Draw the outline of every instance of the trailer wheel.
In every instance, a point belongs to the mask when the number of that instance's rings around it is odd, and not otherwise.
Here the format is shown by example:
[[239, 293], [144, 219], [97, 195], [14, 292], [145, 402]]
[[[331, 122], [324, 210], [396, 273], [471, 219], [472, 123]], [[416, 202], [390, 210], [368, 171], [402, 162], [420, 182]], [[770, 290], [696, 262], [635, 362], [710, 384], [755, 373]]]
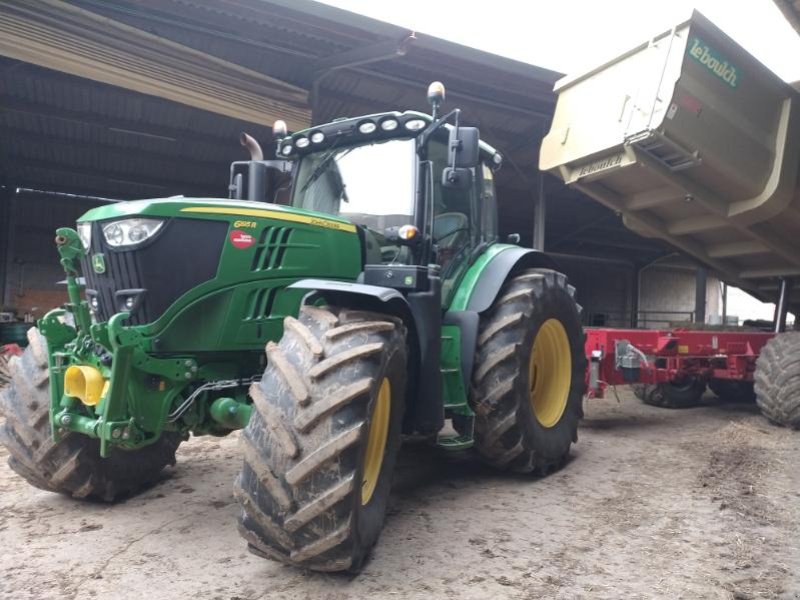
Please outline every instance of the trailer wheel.
[[241, 439], [245, 462], [233, 489], [242, 510], [239, 519], [239, 529], [254, 554], [313, 570], [358, 572], [382, 529], [395, 461], [400, 446], [407, 371], [405, 329], [401, 322], [381, 314], [326, 307], [302, 306], [298, 320], [287, 316], [284, 335], [278, 344], [267, 344], [268, 364], [261, 382], [250, 387], [255, 409]]
[[754, 388], [754, 382], [721, 379], [712, 379], [708, 385], [709, 389], [722, 400], [735, 403], [747, 403], [754, 402], [756, 398]]
[[106, 501], [110, 502], [138, 491], [143, 487], [156, 481], [164, 467], [175, 464], [175, 453], [182, 439], [176, 434], [166, 433], [155, 443], [135, 451], [112, 449], [108, 458], [101, 458], [99, 441], [76, 433], [67, 434], [57, 443], [53, 440], [49, 417], [50, 399], [46, 341], [37, 328], [31, 328], [28, 332], [29, 346], [21, 356], [12, 358], [9, 364], [11, 384], [0, 393], [0, 411], [5, 417], [5, 423], [0, 429], [0, 441], [9, 453], [8, 465], [32, 485], [44, 490], [69, 495], [76, 498]]
[[476, 361], [473, 373], [474, 388], [471, 401], [475, 414], [475, 448], [483, 460], [497, 468], [545, 474], [561, 465], [568, 455], [571, 444], [577, 440], [577, 426], [583, 414], [582, 401], [585, 389], [586, 359], [584, 353], [584, 337], [574, 293], [564, 274], [544, 269], [527, 270], [507, 281], [490, 309], [481, 316]]
[[706, 383], [699, 378], [690, 377], [679, 383], [637, 384], [633, 386], [634, 395], [644, 403], [653, 406], [664, 408], [689, 408], [699, 404], [706, 389]]
[[779, 425], [800, 429], [800, 332], [778, 334], [764, 346], [757, 361], [755, 376], [755, 390], [757, 403], [763, 414], [772, 422]]

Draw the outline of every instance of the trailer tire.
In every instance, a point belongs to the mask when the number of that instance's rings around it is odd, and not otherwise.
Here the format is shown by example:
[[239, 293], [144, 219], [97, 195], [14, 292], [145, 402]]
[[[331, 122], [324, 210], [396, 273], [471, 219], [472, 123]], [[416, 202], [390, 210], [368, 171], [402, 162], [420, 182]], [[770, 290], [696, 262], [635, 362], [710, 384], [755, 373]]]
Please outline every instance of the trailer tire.
[[496, 468], [543, 475], [561, 466], [568, 456], [571, 444], [576, 441], [578, 424], [583, 415], [582, 403], [585, 390], [585, 369], [584, 336], [572, 285], [568, 285], [566, 275], [547, 269], [531, 269], [518, 274], [506, 282], [491, 307], [481, 315], [471, 401], [475, 415], [475, 448], [483, 460]]
[[129, 451], [113, 448], [107, 458], [101, 458], [99, 440], [75, 433], [67, 433], [58, 443], [53, 438], [49, 419], [50, 397], [46, 342], [37, 328], [31, 328], [28, 332], [29, 345], [21, 356], [12, 358], [9, 365], [12, 381], [0, 394], [0, 411], [5, 417], [5, 422], [0, 429], [0, 441], [9, 453], [8, 464], [15, 472], [37, 488], [82, 499], [110, 502], [129, 495], [158, 480], [164, 467], [175, 464], [175, 453], [182, 440], [176, 433], [164, 433], [158, 441], [139, 450]]
[[267, 345], [268, 364], [261, 382], [250, 387], [255, 409], [242, 435], [243, 467], [234, 485], [234, 494], [240, 504], [239, 529], [253, 554], [312, 570], [358, 572], [378, 538], [383, 525], [396, 458], [400, 446], [407, 371], [406, 331], [401, 321], [383, 314], [327, 307], [302, 306], [298, 320], [287, 316], [282, 340]]
[[750, 403], [756, 400], [753, 382], [722, 379], [712, 379], [708, 385], [709, 389], [717, 396], [724, 401], [735, 403]]
[[636, 397], [646, 404], [662, 408], [687, 408], [696, 406], [700, 403], [706, 388], [705, 382], [697, 378], [692, 377], [679, 384], [670, 383], [648, 384], [634, 384], [633, 390]]
[[755, 375], [755, 390], [757, 404], [764, 415], [772, 422], [778, 425], [800, 429], [800, 332], [778, 334], [764, 346], [757, 360]]

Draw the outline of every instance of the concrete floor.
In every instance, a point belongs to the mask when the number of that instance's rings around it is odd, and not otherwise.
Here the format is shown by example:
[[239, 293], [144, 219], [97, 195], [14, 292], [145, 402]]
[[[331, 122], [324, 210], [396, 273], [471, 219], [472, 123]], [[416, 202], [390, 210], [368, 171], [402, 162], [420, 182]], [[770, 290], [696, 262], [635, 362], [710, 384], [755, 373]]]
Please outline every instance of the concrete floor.
[[98, 598], [252, 600], [260, 598], [521, 598], [800, 598], [800, 433], [770, 426], [751, 405], [721, 405], [710, 397], [706, 406], [678, 412], [642, 406], [627, 390], [620, 390], [620, 399], [587, 400], [587, 414], [571, 461], [559, 472], [541, 480], [492, 472], [469, 455], [446, 455], [418, 447], [404, 447], [385, 529], [371, 560], [358, 578], [308, 573], [259, 559], [247, 552], [233, 525], [236, 510], [230, 487], [240, 463], [235, 439], [195, 439], [181, 447], [178, 465], [166, 480], [139, 496], [115, 506], [80, 503], [29, 487], [3, 464], [0, 468], [0, 599]]

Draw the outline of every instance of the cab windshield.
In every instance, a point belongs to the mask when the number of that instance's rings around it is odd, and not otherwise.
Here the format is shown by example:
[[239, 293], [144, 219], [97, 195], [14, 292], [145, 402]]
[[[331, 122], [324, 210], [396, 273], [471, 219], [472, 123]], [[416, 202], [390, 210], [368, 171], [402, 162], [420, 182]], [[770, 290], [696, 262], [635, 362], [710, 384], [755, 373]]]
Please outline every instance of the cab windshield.
[[335, 147], [304, 157], [300, 163], [294, 186], [292, 201], [294, 207], [342, 216], [367, 229], [380, 249], [382, 256], [381, 262], [391, 262], [400, 259], [401, 249], [393, 244], [386, 244], [385, 233], [387, 229], [413, 223], [416, 156], [414, 139], [394, 139], [362, 145]]

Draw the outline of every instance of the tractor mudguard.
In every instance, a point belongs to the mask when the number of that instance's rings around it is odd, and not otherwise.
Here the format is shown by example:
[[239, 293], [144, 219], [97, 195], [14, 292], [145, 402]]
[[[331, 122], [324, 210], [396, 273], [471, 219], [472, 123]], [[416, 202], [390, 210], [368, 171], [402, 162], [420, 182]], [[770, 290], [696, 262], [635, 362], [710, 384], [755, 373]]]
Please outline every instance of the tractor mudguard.
[[329, 296], [339, 295], [372, 298], [383, 303], [398, 300], [407, 305], [408, 304], [403, 296], [398, 290], [391, 288], [343, 281], [316, 279], [303, 279], [286, 286], [290, 289], [302, 289], [312, 291], [316, 291], [333, 292]]
[[482, 264], [480, 260], [476, 261], [470, 271], [478, 267], [477, 277], [472, 278], [473, 286], [466, 305], [464, 309], [480, 313], [488, 309], [494, 301], [500, 289], [512, 271], [529, 268], [545, 268], [560, 270], [556, 261], [551, 257], [540, 251], [507, 245], [498, 244], [490, 249], [500, 247], [499, 251], [490, 256], [488, 261]]
[[303, 303], [307, 303], [314, 294], [320, 292], [335, 303], [344, 304], [367, 310], [392, 314], [402, 319], [408, 330], [407, 342], [409, 347], [408, 382], [416, 382], [408, 386], [403, 432], [433, 435], [444, 426], [444, 409], [439, 358], [441, 351], [441, 280], [437, 277], [429, 274], [429, 290], [422, 292], [411, 292], [405, 296], [396, 289], [358, 283], [316, 279], [304, 279], [291, 284], [288, 288], [308, 290], [312, 293], [304, 298]]
[[501, 288], [513, 271], [529, 268], [547, 268], [559, 270], [557, 262], [551, 257], [540, 251], [503, 244], [496, 244], [488, 248], [485, 253], [474, 262], [463, 278], [449, 310], [444, 317], [444, 323], [458, 326], [461, 331], [461, 367], [465, 388], [469, 391], [477, 340], [479, 321], [479, 314], [489, 308], [496, 298]]

